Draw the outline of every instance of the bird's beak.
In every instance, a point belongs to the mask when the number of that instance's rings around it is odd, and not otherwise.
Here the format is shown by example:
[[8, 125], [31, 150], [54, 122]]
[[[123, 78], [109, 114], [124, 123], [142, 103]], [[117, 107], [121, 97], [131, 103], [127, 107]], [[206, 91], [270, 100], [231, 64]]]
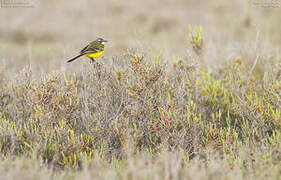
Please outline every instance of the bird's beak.
[[103, 40], [103, 42], [109, 42], [107, 40]]

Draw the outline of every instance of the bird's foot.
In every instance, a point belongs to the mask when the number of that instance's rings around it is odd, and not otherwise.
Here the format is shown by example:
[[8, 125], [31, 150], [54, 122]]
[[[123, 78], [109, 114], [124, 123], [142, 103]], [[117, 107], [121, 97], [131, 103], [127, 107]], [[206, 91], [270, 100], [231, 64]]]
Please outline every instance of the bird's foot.
[[101, 66], [101, 64], [97, 62], [94, 58], [90, 58], [91, 60], [90, 64], [91, 62], [91, 64], [94, 63], [99, 66]]

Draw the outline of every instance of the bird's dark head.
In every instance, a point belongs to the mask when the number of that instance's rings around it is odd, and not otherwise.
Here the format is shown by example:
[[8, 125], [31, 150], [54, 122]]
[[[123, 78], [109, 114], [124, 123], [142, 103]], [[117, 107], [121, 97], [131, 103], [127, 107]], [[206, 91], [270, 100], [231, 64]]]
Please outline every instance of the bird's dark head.
[[97, 38], [96, 41], [102, 43], [100, 44], [105, 44], [107, 41], [108, 43], [108, 41], [101, 38]]

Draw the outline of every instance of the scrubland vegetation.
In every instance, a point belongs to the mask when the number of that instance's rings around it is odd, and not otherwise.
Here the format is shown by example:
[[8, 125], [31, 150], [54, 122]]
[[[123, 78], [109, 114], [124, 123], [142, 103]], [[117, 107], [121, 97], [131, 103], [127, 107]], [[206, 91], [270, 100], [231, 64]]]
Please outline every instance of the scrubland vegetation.
[[[2, 60], [6, 66], [0, 67], [0, 179], [200, 179], [280, 179], [281, 173], [281, 69], [280, 49], [273, 43], [265, 48], [261, 45], [268, 42], [264, 39], [266, 30], [253, 27], [253, 19], [246, 13], [238, 22], [235, 32], [229, 28], [230, 33], [236, 34], [230, 41], [215, 41], [216, 33], [208, 31], [208, 26], [186, 25], [185, 34], [178, 46], [186, 50], [185, 54], [174, 55], [174, 49], [167, 54], [162, 54], [147, 48], [128, 48], [121, 53], [119, 47], [114, 47], [118, 54], [106, 54], [99, 61], [100, 65], [83, 60], [66, 65], [74, 67], [80, 64], [76, 71], [64, 71], [56, 67], [43, 74], [38, 73], [34, 66], [44, 67], [45, 61], [39, 59], [36, 65], [26, 65], [15, 75], [10, 72], [9, 62], [5, 61], [9, 56], [2, 55]], [[245, 38], [240, 47], [236, 47], [237, 43], [236, 38], [241, 36]], [[227, 44], [234, 43], [236, 48], [230, 53]], [[29, 62], [35, 63], [34, 56], [30, 51]], [[269, 37], [280, 43], [273, 32]], [[168, 28], [159, 24], [160, 29]], [[218, 31], [225, 32], [218, 26]], [[60, 58], [63, 63], [66, 59]], [[19, 36], [26, 37], [24, 33]]]

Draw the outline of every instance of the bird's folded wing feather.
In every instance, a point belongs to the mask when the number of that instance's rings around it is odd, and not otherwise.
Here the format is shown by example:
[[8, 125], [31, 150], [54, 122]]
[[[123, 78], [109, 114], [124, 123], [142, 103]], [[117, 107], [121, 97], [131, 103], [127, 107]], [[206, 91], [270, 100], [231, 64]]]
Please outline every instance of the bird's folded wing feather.
[[104, 46], [102, 45], [95, 44], [95, 45], [90, 44], [84, 48], [80, 51], [80, 54], [90, 54], [99, 52], [104, 50]]
[[82, 53], [87, 49], [89, 45], [87, 45], [87, 46], [83, 48], [80, 52], [80, 54], [84, 54]]

